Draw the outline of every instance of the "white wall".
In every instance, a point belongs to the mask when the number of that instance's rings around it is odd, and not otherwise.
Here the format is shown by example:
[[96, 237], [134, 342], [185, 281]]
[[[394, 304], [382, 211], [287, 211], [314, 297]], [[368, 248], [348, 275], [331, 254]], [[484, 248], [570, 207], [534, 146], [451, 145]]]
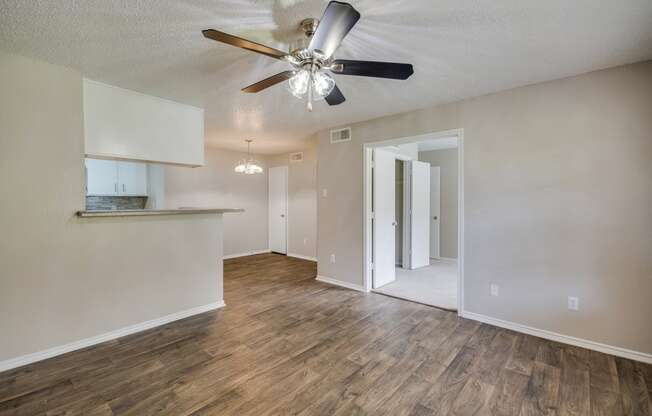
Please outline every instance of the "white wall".
[[247, 154], [228, 150], [206, 148], [205, 153], [205, 166], [196, 168], [165, 166], [165, 208], [194, 207], [220, 207], [243, 208], [245, 212], [224, 216], [224, 255], [244, 254], [268, 249], [268, 218], [267, 171], [264, 158], [257, 157], [264, 166], [263, 174], [247, 175], [234, 172], [234, 168], [240, 159], [245, 158]]
[[288, 253], [314, 259], [317, 254], [317, 156], [316, 143], [313, 142], [303, 150], [304, 158], [303, 162], [289, 162], [289, 154], [272, 156], [267, 159], [270, 167], [277, 166], [288, 166]]
[[268, 249], [268, 168], [276, 166], [288, 166], [288, 254], [311, 258], [316, 258], [317, 226], [317, 194], [316, 186], [317, 160], [316, 143], [312, 142], [303, 150], [305, 159], [301, 162], [290, 162], [288, 154], [269, 156], [255, 155], [265, 169], [262, 175], [246, 175], [235, 173], [232, 168], [247, 154], [223, 149], [208, 148], [205, 150], [206, 166], [197, 168], [165, 166], [165, 208], [175, 208], [182, 206], [215, 207], [225, 206], [243, 208], [246, 212], [224, 216], [224, 255], [235, 255], [259, 252]]
[[431, 167], [440, 167], [440, 256], [447, 258], [457, 258], [458, 246], [458, 152], [456, 148], [454, 149], [443, 149], [423, 152], [419, 152], [418, 160], [430, 163]]
[[222, 264], [215, 261], [222, 249], [221, 216], [213, 215], [78, 219], [75, 212], [84, 208], [84, 147], [82, 103], [82, 75], [76, 71], [34, 60], [0, 52], [0, 193], [2, 200], [0, 211], [0, 366], [2, 361], [69, 343], [189, 309], [214, 303], [222, 299]]
[[165, 165], [159, 164], [147, 163], [147, 182], [148, 196], [146, 204], [146, 209], [163, 209], [165, 206]]
[[[652, 61], [506, 91], [463, 101], [351, 125], [353, 141], [331, 145], [328, 130], [319, 132], [318, 187], [319, 191], [318, 245], [319, 275], [358, 285], [363, 285], [363, 143], [460, 128], [464, 129], [465, 218], [465, 265], [464, 298], [465, 310], [516, 323], [641, 352], [652, 354], [652, 334], [650, 323], [652, 312], [652, 214]], [[580, 296], [580, 312], [568, 311], [566, 305], [568, 295]], [[490, 297], [490, 283], [500, 284], [500, 297]], [[329, 262], [330, 253], [336, 254], [337, 263]], [[321, 197], [322, 188], [328, 188], [328, 198]]]

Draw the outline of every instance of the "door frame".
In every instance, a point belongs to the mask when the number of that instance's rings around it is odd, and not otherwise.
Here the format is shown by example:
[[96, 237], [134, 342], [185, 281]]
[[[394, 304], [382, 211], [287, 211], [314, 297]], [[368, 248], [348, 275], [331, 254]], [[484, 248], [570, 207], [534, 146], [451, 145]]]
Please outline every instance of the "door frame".
[[372, 239], [371, 213], [372, 201], [372, 152], [374, 148], [419, 142], [427, 140], [439, 139], [456, 136], [458, 144], [458, 231], [458, 299], [457, 312], [459, 316], [464, 310], [464, 162], [464, 130], [462, 128], [449, 130], [379, 141], [363, 143], [363, 188], [364, 192], [363, 203], [363, 272], [364, 292], [372, 292], [372, 276], [371, 265], [373, 244]]
[[281, 165], [268, 168], [268, 176], [267, 180], [268, 190], [268, 250], [272, 250], [272, 235], [271, 231], [272, 227], [271, 223], [272, 221], [272, 211], [269, 184], [271, 177], [270, 169], [282, 168], [285, 174], [284, 176], [285, 182], [285, 244], [285, 256], [289, 251], [289, 191], [288, 187], [289, 177], [289, 166], [285, 165]]

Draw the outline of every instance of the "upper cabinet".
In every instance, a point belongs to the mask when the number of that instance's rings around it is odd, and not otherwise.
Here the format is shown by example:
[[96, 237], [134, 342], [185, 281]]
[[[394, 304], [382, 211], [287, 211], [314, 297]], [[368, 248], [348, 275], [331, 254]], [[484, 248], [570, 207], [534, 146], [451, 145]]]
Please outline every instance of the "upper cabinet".
[[204, 165], [204, 113], [202, 109], [127, 90], [90, 80], [84, 78], [83, 91], [85, 150], [87, 156], [105, 158], [126, 159], [194, 166]]
[[147, 196], [148, 192], [147, 171], [147, 165], [144, 163], [94, 159], [85, 159], [87, 185], [86, 194], [93, 196]]
[[125, 162], [119, 161], [117, 163], [119, 190], [120, 195], [129, 196], [147, 196], [147, 165], [143, 163], [131, 162]]
[[119, 186], [118, 179], [117, 161], [110, 160], [90, 159], [85, 159], [86, 175], [86, 195], [101, 196], [109, 195], [113, 196], [118, 195], [118, 190]]

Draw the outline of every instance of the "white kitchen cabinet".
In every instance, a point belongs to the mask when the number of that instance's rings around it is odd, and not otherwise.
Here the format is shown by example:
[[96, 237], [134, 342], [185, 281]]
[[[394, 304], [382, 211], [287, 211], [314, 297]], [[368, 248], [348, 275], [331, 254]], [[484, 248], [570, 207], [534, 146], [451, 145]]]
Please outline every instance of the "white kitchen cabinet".
[[118, 195], [118, 175], [117, 162], [113, 160], [89, 159], [85, 159], [86, 171], [86, 194], [94, 196], [114, 196]]
[[90, 196], [147, 196], [147, 165], [143, 163], [96, 159], [87, 158], [86, 161], [86, 194]]
[[143, 94], [90, 80], [84, 78], [83, 91], [85, 154], [93, 157], [117, 159], [140, 160], [194, 166], [204, 165], [204, 110], [202, 109]]
[[118, 176], [118, 191], [119, 195], [128, 196], [147, 196], [147, 167], [145, 163], [129, 162], [117, 162]]

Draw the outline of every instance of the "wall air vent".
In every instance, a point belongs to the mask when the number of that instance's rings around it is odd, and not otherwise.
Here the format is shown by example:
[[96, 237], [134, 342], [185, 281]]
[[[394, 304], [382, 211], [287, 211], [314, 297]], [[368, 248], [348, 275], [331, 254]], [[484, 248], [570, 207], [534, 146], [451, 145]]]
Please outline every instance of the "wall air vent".
[[351, 127], [347, 127], [342, 129], [332, 130], [330, 132], [330, 141], [332, 144], [335, 143], [339, 143], [344, 142], [351, 141]]
[[289, 158], [290, 162], [302, 162], [303, 160], [303, 152], [294, 152], [296, 153], [291, 153], [289, 154]]

